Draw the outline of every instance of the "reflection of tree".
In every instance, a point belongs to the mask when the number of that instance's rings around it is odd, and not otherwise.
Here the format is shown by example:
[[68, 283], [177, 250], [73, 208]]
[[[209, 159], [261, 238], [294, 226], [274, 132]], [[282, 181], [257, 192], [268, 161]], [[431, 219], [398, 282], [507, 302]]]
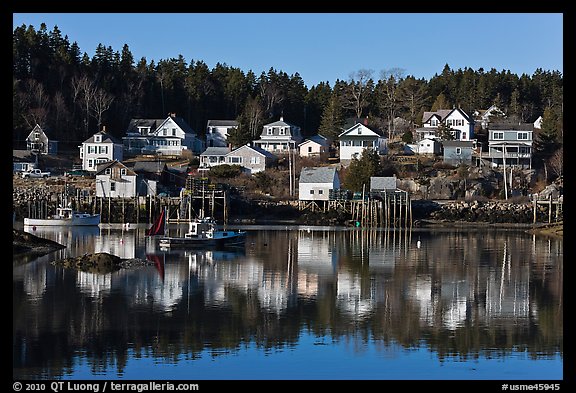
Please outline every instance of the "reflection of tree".
[[[123, 372], [131, 352], [175, 362], [181, 357], [193, 359], [204, 355], [217, 356], [252, 345], [263, 350], [278, 349], [297, 344], [302, 330], [320, 337], [328, 335], [335, 341], [347, 341], [352, 338], [384, 348], [398, 344], [406, 348], [424, 345], [443, 359], [448, 357], [473, 358], [480, 356], [505, 356], [521, 345], [534, 357], [562, 353], [562, 264], [550, 259], [542, 240], [512, 233], [484, 232], [418, 232], [423, 247], [415, 248], [416, 234], [405, 231], [373, 231], [353, 230], [332, 233], [328, 236], [316, 236], [310, 247], [326, 247], [335, 258], [335, 272], [318, 270], [317, 266], [289, 262], [289, 251], [297, 256], [298, 239], [310, 239], [313, 234], [269, 230], [261, 233], [244, 257], [261, 267], [254, 282], [271, 278], [286, 286], [288, 299], [284, 309], [276, 310], [264, 306], [258, 296], [259, 285], [245, 285], [243, 281], [228, 280], [223, 287], [224, 301], [217, 306], [207, 302], [208, 284], [196, 273], [188, 276], [187, 264], [177, 256], [167, 264], [176, 264], [182, 297], [167, 311], [157, 307], [154, 299], [134, 303], [129, 289], [151, 280], [146, 274], [134, 272], [114, 278], [123, 285], [96, 297], [82, 292], [77, 285], [75, 272], [56, 272], [53, 267], [45, 268], [47, 286], [39, 301], [29, 301], [24, 290], [24, 281], [17, 274], [13, 281], [13, 318], [14, 378], [20, 377], [25, 370], [37, 369], [48, 378], [60, 377], [74, 367], [75, 356], [80, 354], [88, 360], [94, 372], [113, 369]], [[316, 293], [298, 296], [295, 281], [300, 273], [316, 277]], [[229, 268], [231, 275], [247, 264], [246, 259], [200, 266], [205, 269]], [[340, 303], [346, 297], [372, 308], [368, 312], [353, 314]], [[446, 317], [456, 303], [466, 307], [451, 326], [446, 323]], [[512, 252], [502, 256], [501, 244], [505, 241]], [[553, 242], [553, 247], [561, 247], [562, 242]], [[152, 267], [148, 274], [156, 274]]]

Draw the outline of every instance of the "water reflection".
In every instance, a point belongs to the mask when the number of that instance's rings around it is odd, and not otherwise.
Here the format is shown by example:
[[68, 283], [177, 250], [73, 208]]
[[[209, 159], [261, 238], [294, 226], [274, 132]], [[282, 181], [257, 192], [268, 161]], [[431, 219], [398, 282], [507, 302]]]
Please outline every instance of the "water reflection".
[[[155, 358], [176, 359], [182, 356], [191, 361], [208, 349], [217, 356], [250, 345], [263, 350], [296, 345], [304, 330], [326, 341], [353, 340], [362, 344], [356, 347], [360, 353], [370, 344], [377, 349], [400, 345], [407, 348], [422, 346], [442, 360], [447, 356], [470, 357], [502, 357], [521, 347], [535, 357], [563, 355], [562, 314], [562, 239], [539, 237], [511, 231], [404, 230], [390, 231], [348, 229], [330, 230], [291, 229], [249, 230], [246, 249], [226, 251], [160, 251], [151, 238], [143, 236], [144, 227], [129, 230], [107, 229], [88, 234], [46, 231], [45, 237], [60, 240], [69, 248], [13, 268], [14, 321], [14, 376], [33, 378], [46, 375], [58, 377], [72, 372], [80, 360], [101, 364], [113, 363], [112, 372], [121, 373], [133, 352]], [[96, 274], [66, 270], [48, 263], [62, 254], [73, 256], [85, 252], [110, 252], [125, 258], [147, 258], [155, 264], [106, 274]]]

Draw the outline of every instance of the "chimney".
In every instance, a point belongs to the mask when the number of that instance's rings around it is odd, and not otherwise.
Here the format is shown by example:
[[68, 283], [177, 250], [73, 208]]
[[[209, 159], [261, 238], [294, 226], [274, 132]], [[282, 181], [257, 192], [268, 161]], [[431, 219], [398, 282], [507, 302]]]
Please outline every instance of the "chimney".
[[172, 112], [171, 113], [170, 111], [169, 116], [174, 118], [175, 116], [176, 118], [176, 113]]
[[280, 116], [280, 121], [283, 121], [283, 115]]
[[106, 132], [106, 126], [104, 125], [102, 125], [102, 132]]

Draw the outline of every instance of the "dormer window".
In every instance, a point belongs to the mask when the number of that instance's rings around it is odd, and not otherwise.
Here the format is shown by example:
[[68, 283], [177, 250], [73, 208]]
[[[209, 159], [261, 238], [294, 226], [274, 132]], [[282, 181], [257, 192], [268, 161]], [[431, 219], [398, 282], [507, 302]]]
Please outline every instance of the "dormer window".
[[112, 174], [111, 173], [111, 168], [106, 168], [105, 170], [105, 174], [108, 175]]
[[126, 170], [125, 168], [121, 168], [120, 172], [121, 176], [125, 176], [126, 174]]
[[100, 135], [95, 135], [94, 137], [94, 141], [97, 142], [101, 142], [102, 140], [101, 138], [103, 137]]
[[271, 127], [267, 128], [267, 135], [273, 135], [273, 129], [274, 128]]
[[286, 131], [284, 127], [281, 127], [279, 133], [279, 135], [286, 135]]

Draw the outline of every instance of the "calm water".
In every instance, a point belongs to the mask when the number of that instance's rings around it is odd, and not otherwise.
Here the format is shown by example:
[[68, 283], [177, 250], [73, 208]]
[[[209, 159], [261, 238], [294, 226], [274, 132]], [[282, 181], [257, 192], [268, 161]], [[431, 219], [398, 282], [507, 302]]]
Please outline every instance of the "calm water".
[[[49, 229], [36, 230], [34, 234], [66, 244], [67, 248], [36, 259], [13, 262], [13, 375], [15, 379], [88, 379], [145, 380], [300, 379], [473, 380], [563, 380], [563, 239], [535, 236], [512, 230], [367, 230], [315, 227], [248, 227], [247, 247], [242, 251], [161, 251], [144, 233], [145, 227], [132, 226], [129, 230], [101, 228]], [[124, 258], [147, 258], [155, 263], [148, 266], [106, 274], [85, 273], [53, 266], [52, 260], [94, 252], [108, 252]], [[171, 226], [171, 233], [183, 231], [183, 227]]]

